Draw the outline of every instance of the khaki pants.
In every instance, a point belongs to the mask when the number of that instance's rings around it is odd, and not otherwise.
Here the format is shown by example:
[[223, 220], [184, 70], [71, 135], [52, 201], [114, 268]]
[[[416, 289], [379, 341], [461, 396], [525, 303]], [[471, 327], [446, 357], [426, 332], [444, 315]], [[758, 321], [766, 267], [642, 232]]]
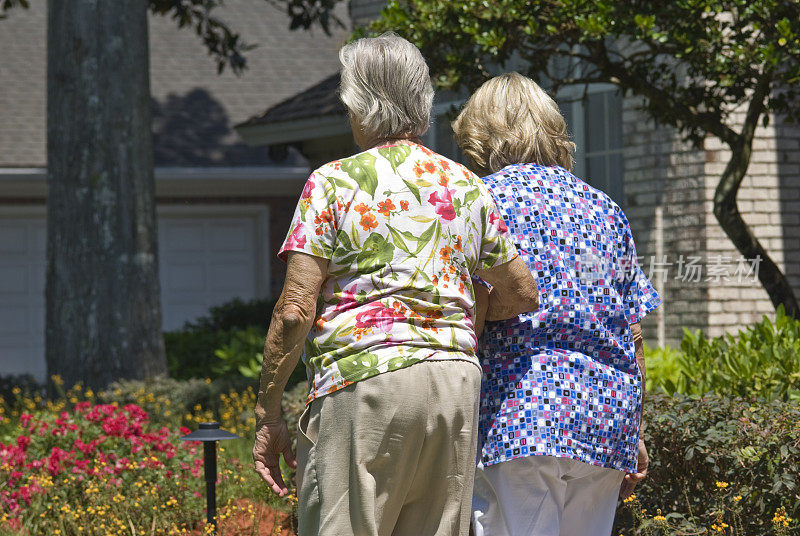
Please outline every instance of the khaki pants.
[[298, 519], [300, 536], [466, 536], [468, 532], [476, 454], [480, 370], [473, 364], [462, 361], [423, 361], [409, 367], [372, 377], [312, 401], [300, 419], [297, 452]]

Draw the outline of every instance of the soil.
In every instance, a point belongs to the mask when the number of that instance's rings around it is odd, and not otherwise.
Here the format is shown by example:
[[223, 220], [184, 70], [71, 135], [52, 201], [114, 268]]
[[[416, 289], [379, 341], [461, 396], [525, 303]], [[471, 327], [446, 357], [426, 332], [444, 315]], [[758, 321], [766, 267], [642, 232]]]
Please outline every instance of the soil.
[[[234, 504], [238, 507], [231, 516], [223, 520], [218, 529], [218, 536], [295, 536], [296, 532], [292, 528], [292, 518], [291, 514], [274, 510], [264, 503], [253, 502], [247, 499], [238, 499]], [[199, 527], [190, 532], [190, 536], [204, 536], [203, 528]], [[247, 511], [249, 504], [253, 507], [255, 514], [252, 518]]]

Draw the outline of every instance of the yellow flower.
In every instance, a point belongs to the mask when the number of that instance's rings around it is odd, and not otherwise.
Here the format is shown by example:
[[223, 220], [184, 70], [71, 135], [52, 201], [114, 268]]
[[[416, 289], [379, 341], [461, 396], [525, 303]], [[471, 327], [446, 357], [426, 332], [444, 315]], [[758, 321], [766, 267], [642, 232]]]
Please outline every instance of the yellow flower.
[[716, 487], [719, 489], [724, 489], [728, 487], [730, 485], [726, 482], [722, 481], [717, 481], [716, 483]]
[[741, 501], [742, 497], [739, 495], [738, 495], [733, 498], [733, 499], [736, 503], [737, 502]]

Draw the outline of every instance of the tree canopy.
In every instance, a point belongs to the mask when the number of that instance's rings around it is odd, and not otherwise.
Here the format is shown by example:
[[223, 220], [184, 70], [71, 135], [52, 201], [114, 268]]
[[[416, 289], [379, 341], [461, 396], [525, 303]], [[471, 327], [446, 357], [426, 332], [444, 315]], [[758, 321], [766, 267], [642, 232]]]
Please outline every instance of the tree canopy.
[[731, 157], [715, 191], [714, 214], [738, 250], [747, 258], [763, 258], [758, 276], [775, 306], [783, 304], [790, 315], [800, 315], [791, 285], [741, 217], [735, 199], [748, 167], [757, 124], [769, 122], [770, 115], [789, 121], [800, 121], [800, 4], [795, 0], [592, 0], [460, 0], [392, 0], [370, 29], [375, 32], [394, 30], [420, 47], [430, 66], [438, 87], [473, 89], [511, 63], [524, 74], [543, 82], [553, 91], [565, 86], [611, 83], [625, 94], [641, 97], [641, 108], [659, 124], [675, 127], [680, 134], [700, 148], [709, 134], [718, 138], [731, 149]]

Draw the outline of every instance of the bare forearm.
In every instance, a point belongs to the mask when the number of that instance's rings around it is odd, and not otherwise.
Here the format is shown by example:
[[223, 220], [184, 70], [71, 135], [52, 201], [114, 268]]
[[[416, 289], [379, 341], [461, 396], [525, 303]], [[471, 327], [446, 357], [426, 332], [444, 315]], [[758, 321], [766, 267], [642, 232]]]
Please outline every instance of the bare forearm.
[[258, 400], [255, 412], [257, 422], [277, 418], [281, 413], [281, 398], [288, 379], [295, 368], [302, 353], [305, 340], [313, 324], [313, 313], [309, 314], [294, 306], [278, 303], [273, 316], [265, 344]]
[[635, 358], [640, 372], [642, 385], [642, 405], [644, 410], [644, 402], [646, 391], [646, 367], [644, 355], [644, 347], [642, 331], [641, 327], [639, 323], [631, 324], [631, 330], [634, 344]]
[[485, 320], [494, 321], [512, 318], [520, 314], [538, 309], [539, 301], [539, 295], [537, 283], [524, 262], [519, 256], [501, 266], [480, 272], [480, 276], [492, 285], [492, 290], [489, 296], [489, 303]]
[[298, 252], [289, 253], [286, 278], [283, 290], [274, 310], [265, 344], [259, 392], [255, 412], [258, 424], [279, 418], [281, 413], [281, 399], [284, 388], [302, 353], [306, 337], [311, 329], [316, 311], [316, 302], [319, 291], [327, 273], [328, 261], [324, 259]]
[[489, 302], [489, 290], [483, 285], [479, 283], [474, 284], [475, 300], [475, 311], [476, 315], [474, 330], [475, 328], [476, 337], [480, 338], [484, 328]]

